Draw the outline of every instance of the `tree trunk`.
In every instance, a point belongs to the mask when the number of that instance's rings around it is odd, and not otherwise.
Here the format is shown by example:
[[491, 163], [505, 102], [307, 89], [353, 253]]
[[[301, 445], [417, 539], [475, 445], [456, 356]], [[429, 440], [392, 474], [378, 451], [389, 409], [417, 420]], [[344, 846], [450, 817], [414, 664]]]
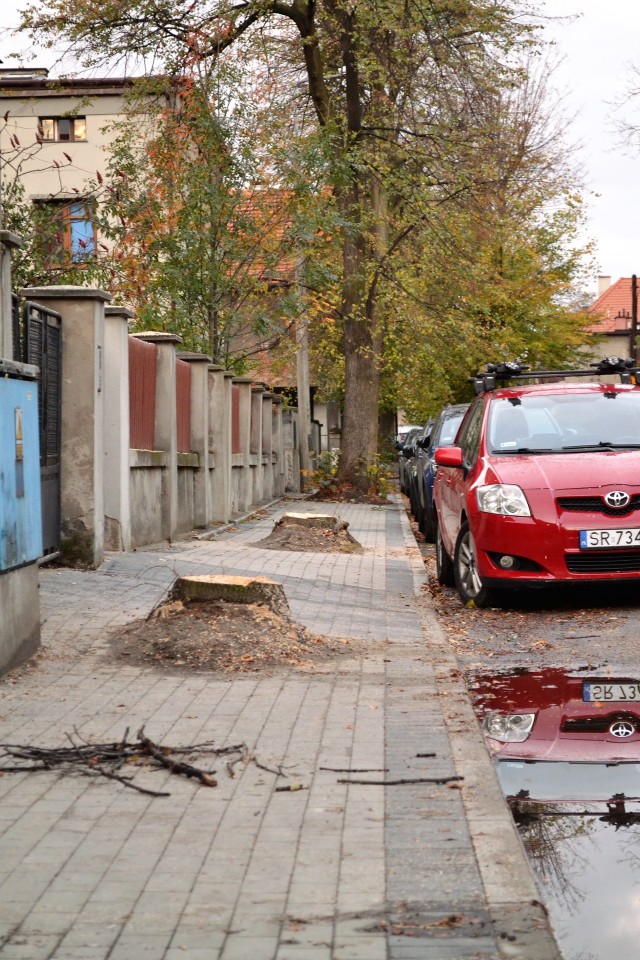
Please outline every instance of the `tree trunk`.
[[367, 489], [371, 483], [368, 469], [376, 460], [378, 439], [378, 416], [380, 385], [380, 361], [382, 350], [382, 332], [376, 320], [376, 291], [377, 285], [376, 262], [386, 250], [388, 237], [386, 196], [377, 179], [363, 176], [364, 183], [354, 182], [351, 192], [352, 201], [349, 212], [352, 218], [359, 197], [366, 197], [368, 218], [373, 214], [373, 229], [364, 227], [351, 238], [347, 237], [344, 245], [343, 340], [345, 360], [345, 393], [341, 453], [338, 475], [338, 481], [352, 484], [359, 489]]
[[377, 449], [377, 426], [379, 387], [379, 375], [371, 328], [366, 318], [352, 316], [344, 320], [345, 386], [345, 395], [343, 415], [341, 455], [338, 476], [338, 481], [350, 483], [364, 490], [369, 484], [367, 469], [375, 457]]

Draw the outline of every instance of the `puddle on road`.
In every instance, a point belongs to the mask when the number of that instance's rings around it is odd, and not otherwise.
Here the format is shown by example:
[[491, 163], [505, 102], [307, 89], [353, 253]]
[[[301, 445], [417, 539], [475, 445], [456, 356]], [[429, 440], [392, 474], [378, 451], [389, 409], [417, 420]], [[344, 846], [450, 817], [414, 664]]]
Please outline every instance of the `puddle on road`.
[[472, 698], [503, 789], [534, 870], [542, 898], [547, 907], [565, 960], [637, 960], [640, 924], [640, 678], [606, 672], [568, 671], [552, 668], [536, 672], [518, 671], [497, 674], [475, 673], [470, 682]]

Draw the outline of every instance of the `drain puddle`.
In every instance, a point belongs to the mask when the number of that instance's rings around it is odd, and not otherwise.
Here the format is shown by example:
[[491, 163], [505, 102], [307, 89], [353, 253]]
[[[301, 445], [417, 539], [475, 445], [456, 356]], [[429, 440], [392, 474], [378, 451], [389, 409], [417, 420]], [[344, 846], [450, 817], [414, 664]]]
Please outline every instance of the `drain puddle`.
[[551, 668], [535, 672], [523, 670], [501, 673], [474, 673], [469, 679], [472, 699], [501, 783], [537, 879], [541, 897], [548, 910], [565, 960], [637, 960], [640, 920], [640, 678], [606, 672]]

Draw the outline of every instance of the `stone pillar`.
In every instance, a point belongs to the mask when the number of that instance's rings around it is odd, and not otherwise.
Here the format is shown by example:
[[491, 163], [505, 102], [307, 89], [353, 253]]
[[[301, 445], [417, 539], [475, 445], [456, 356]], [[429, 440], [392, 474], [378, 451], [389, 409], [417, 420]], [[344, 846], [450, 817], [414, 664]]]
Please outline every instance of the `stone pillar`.
[[292, 492], [301, 492], [301, 482], [297, 417], [297, 408], [289, 407], [283, 413], [283, 442], [285, 466], [285, 491]]
[[250, 461], [252, 469], [252, 504], [260, 504], [264, 499], [264, 491], [262, 457], [262, 395], [265, 389], [261, 386], [253, 386], [251, 400], [251, 424]]
[[104, 358], [105, 304], [112, 298], [109, 293], [93, 288], [74, 286], [54, 286], [22, 290], [22, 296], [60, 313], [62, 317], [62, 372], [61, 529], [61, 551], [66, 563], [97, 567], [104, 557]]
[[272, 402], [272, 449], [275, 457], [274, 472], [274, 484], [273, 495], [277, 497], [283, 496], [285, 492], [285, 470], [282, 421], [282, 398], [278, 396], [274, 396]]
[[106, 306], [105, 311], [105, 345], [104, 368], [105, 426], [104, 468], [105, 488], [104, 502], [105, 518], [105, 549], [128, 551], [132, 549], [130, 496], [130, 468], [129, 461], [130, 439], [129, 372], [128, 344], [129, 340], [128, 325], [135, 315], [126, 306]]
[[226, 369], [223, 374], [222, 440], [223, 462], [226, 497], [225, 511], [227, 520], [231, 518], [232, 490], [231, 486], [232, 456], [232, 385], [234, 374]]
[[198, 454], [198, 467], [195, 472], [194, 483], [194, 526], [201, 528], [206, 527], [212, 518], [211, 489], [209, 478], [209, 370], [211, 358], [201, 354], [180, 352], [177, 357], [191, 365], [191, 423], [190, 446], [191, 451]]
[[245, 377], [237, 377], [232, 380], [232, 384], [237, 385], [240, 392], [239, 415], [240, 452], [235, 455], [242, 466], [242, 474], [240, 482], [239, 511], [244, 512], [249, 511], [252, 501], [252, 495], [251, 440], [251, 415], [252, 379]]
[[11, 250], [22, 245], [22, 241], [20, 237], [6, 230], [0, 230], [0, 358], [8, 360], [22, 361], [22, 356], [14, 356], [12, 314], [12, 301]]
[[269, 392], [264, 392], [262, 396], [262, 460], [263, 482], [263, 498], [270, 501], [273, 497], [274, 479], [273, 475], [272, 436], [272, 404], [273, 394]]
[[212, 500], [213, 520], [226, 522], [230, 519], [231, 487], [231, 388], [232, 374], [215, 365], [209, 365], [209, 429], [210, 449], [213, 453], [214, 471], [212, 490]]
[[176, 387], [176, 346], [183, 342], [180, 336], [163, 332], [150, 331], [133, 334], [136, 338], [156, 345], [158, 349], [157, 358], [155, 422], [154, 429], [154, 447], [165, 452], [167, 460], [163, 475], [161, 499], [162, 535], [164, 539], [171, 540], [175, 538], [178, 526], [178, 484]]

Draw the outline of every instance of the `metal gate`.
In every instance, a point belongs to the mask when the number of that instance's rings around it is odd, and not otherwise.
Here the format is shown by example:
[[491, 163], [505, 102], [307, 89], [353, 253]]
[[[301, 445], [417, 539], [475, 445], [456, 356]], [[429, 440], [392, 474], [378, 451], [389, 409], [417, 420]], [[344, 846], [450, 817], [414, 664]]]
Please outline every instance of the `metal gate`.
[[24, 362], [37, 366], [40, 371], [38, 378], [39, 402], [40, 458], [42, 498], [43, 551], [45, 557], [58, 552], [60, 548], [61, 530], [61, 494], [60, 475], [61, 453], [61, 399], [62, 377], [62, 322], [60, 314], [38, 304], [28, 301], [23, 305], [22, 354]]

